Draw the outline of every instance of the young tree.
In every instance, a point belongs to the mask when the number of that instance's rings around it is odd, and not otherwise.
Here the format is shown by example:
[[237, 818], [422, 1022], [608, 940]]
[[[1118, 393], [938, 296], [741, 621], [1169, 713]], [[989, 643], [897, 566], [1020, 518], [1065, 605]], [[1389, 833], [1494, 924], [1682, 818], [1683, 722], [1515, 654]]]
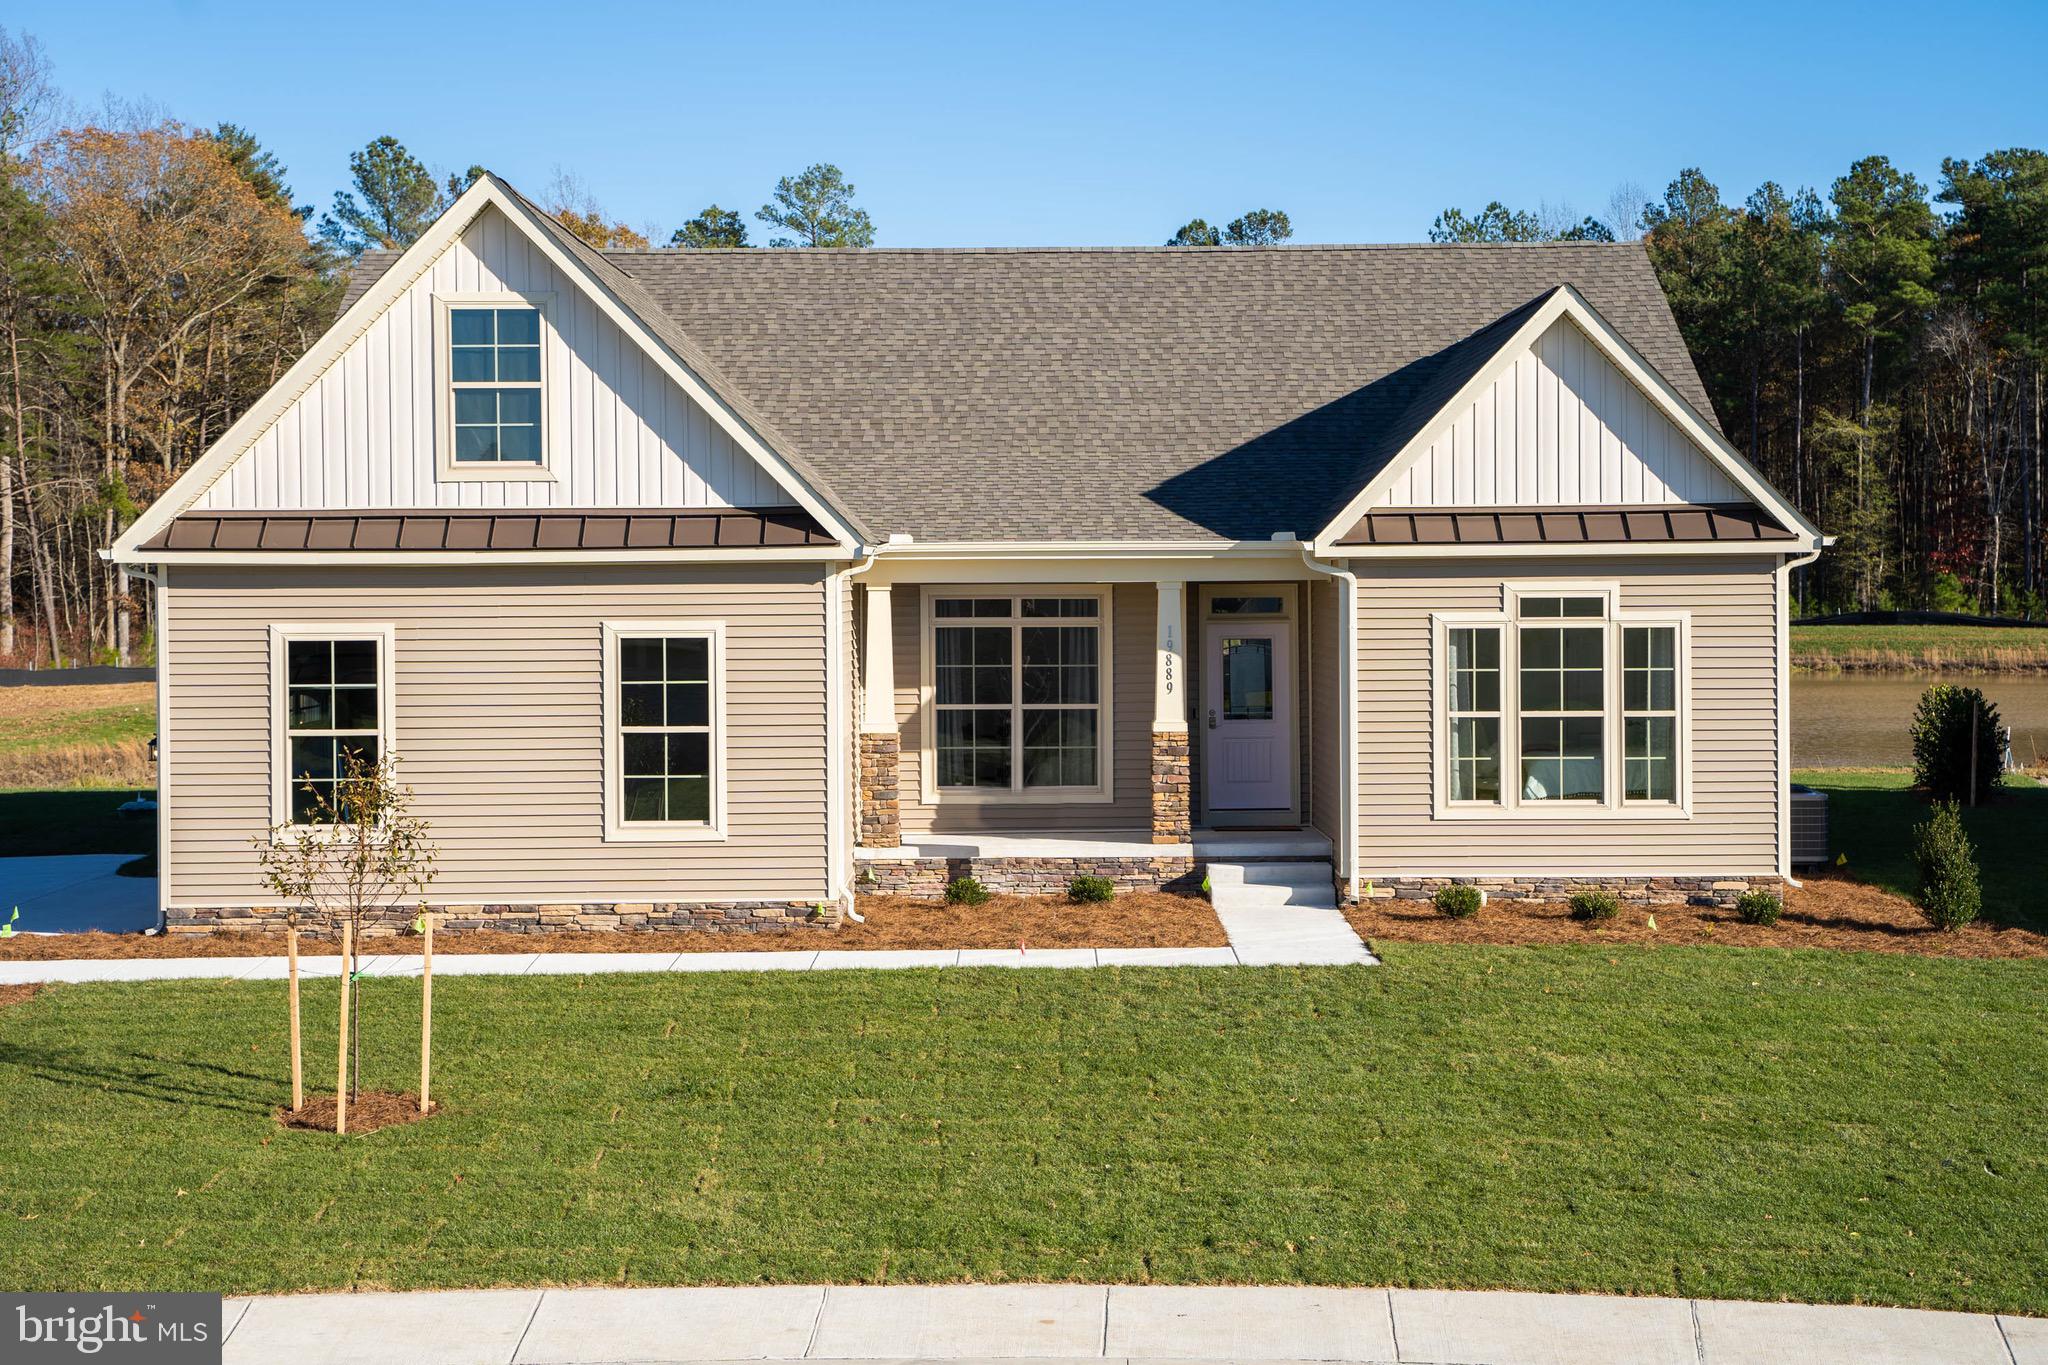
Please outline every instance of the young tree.
[[675, 231], [669, 243], [671, 247], [702, 249], [715, 248], [748, 248], [747, 227], [737, 211], [723, 209], [714, 203], [706, 208]]
[[322, 217], [318, 230], [322, 238], [351, 259], [369, 248], [396, 249], [412, 245], [450, 202], [425, 166], [392, 136], [381, 136], [349, 157], [354, 190], [336, 191], [330, 212]]
[[[340, 1022], [345, 1061], [336, 1097], [336, 1132], [345, 1132], [347, 1105], [360, 1089], [359, 1035], [349, 1004], [351, 952], [365, 925], [422, 896], [434, 878], [438, 850], [429, 838], [429, 822], [411, 813], [412, 790], [398, 782], [396, 760], [388, 755], [369, 760], [360, 750], [346, 749], [341, 752], [343, 772], [332, 793], [307, 780], [305, 822], [280, 824], [256, 844], [266, 885], [284, 902], [295, 939], [297, 917], [304, 914], [339, 933], [343, 946]], [[294, 1026], [295, 1101], [299, 1067]], [[292, 1012], [297, 1017], [296, 981], [294, 977]]]
[[867, 212], [853, 204], [855, 189], [837, 166], [823, 162], [809, 167], [799, 176], [780, 179], [772, 201], [756, 212], [756, 220], [792, 235], [771, 239], [770, 246], [819, 248], [868, 247], [874, 244], [875, 230]]

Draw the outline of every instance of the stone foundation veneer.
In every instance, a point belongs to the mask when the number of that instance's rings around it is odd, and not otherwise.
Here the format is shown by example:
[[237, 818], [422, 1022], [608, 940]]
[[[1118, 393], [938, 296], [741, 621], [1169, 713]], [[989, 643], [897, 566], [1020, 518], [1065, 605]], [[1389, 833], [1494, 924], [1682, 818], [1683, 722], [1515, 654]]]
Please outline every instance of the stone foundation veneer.
[[1441, 887], [1457, 884], [1476, 886], [1486, 892], [1490, 901], [1530, 904], [1563, 902], [1578, 891], [1599, 890], [1610, 892], [1623, 904], [1649, 906], [1681, 904], [1731, 906], [1747, 891], [1760, 889], [1783, 895], [1784, 885], [1779, 877], [1761, 875], [1716, 877], [1396, 877], [1368, 879], [1362, 884], [1339, 880], [1339, 896], [1349, 904], [1362, 899], [1424, 901], [1432, 899]]
[[858, 787], [859, 811], [858, 842], [861, 847], [892, 848], [901, 846], [900, 815], [900, 738], [896, 733], [866, 732], [860, 735]]
[[1200, 879], [1193, 856], [1122, 857], [1118, 856], [1027, 857], [1006, 856], [986, 858], [909, 857], [860, 859], [856, 887], [857, 894], [903, 895], [921, 899], [940, 899], [949, 881], [971, 875], [992, 893], [1038, 895], [1064, 894], [1075, 876], [1102, 876], [1114, 883], [1118, 891], [1161, 890], [1190, 893], [1199, 889]]
[[[688, 929], [733, 932], [832, 929], [842, 924], [844, 906], [830, 902], [723, 901], [694, 903], [578, 903], [446, 905], [428, 907], [438, 916], [436, 928], [455, 931], [485, 929], [521, 933], [566, 931], [623, 932]], [[165, 927], [170, 934], [254, 932], [283, 932], [285, 914], [276, 906], [169, 909]], [[420, 910], [416, 903], [389, 909], [367, 919], [362, 931], [365, 939], [407, 933]], [[302, 933], [323, 938], [322, 932], [302, 925]]]
[[1186, 730], [1153, 732], [1151, 747], [1151, 776], [1152, 842], [1156, 844], [1185, 844], [1191, 841], [1190, 735]]

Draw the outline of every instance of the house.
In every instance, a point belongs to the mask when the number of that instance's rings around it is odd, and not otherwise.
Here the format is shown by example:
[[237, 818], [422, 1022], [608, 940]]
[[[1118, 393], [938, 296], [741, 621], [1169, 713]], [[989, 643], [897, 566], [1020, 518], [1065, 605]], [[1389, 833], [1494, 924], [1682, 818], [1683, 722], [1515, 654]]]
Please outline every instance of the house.
[[342, 749], [395, 753], [442, 850], [433, 897], [463, 921], [542, 925], [835, 923], [859, 886], [928, 892], [965, 870], [998, 887], [1056, 889], [1081, 870], [1133, 885], [1187, 885], [1226, 850], [1326, 862], [1340, 895], [1418, 895], [1451, 878], [1522, 896], [1599, 883], [1636, 898], [1720, 897], [1788, 877], [1787, 575], [1826, 542], [1724, 439], [1640, 245], [1583, 244], [1207, 249], [596, 252], [488, 176], [407, 251], [363, 258], [338, 323], [119, 540], [112, 557], [154, 583], [160, 623], [164, 915], [175, 930], [265, 921], [252, 839], [300, 814], [303, 783], [330, 780]]

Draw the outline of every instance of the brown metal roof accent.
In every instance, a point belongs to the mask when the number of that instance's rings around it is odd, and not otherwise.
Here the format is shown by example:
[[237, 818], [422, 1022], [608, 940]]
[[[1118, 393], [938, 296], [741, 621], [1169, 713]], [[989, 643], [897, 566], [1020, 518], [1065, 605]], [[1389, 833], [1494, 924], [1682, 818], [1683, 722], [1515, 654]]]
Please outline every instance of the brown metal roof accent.
[[716, 508], [610, 512], [568, 511], [543, 513], [423, 510], [381, 514], [355, 511], [310, 513], [190, 512], [179, 515], [143, 549], [179, 551], [463, 551], [766, 548], [826, 546], [836, 543], [808, 512], [791, 508], [743, 509]]
[[1655, 507], [1596, 506], [1544, 508], [1378, 509], [1367, 513], [1337, 543], [1346, 546], [1591, 544], [1747, 541], [1781, 543], [1797, 540], [1796, 536], [1754, 505], [1672, 505]]

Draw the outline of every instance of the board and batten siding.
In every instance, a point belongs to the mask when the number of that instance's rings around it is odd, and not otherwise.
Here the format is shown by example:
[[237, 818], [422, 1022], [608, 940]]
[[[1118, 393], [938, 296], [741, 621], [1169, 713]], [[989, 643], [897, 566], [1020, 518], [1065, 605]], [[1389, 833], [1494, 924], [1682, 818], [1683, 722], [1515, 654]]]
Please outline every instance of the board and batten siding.
[[[354, 510], [392, 508], [753, 507], [790, 505], [791, 498], [762, 468], [563, 272], [495, 208], [488, 208], [346, 350], [197, 500], [198, 510]], [[437, 388], [445, 376], [445, 339], [440, 336], [435, 296], [484, 292], [549, 294], [544, 314], [544, 433], [551, 479], [445, 479], [440, 469]]]
[[1569, 318], [1561, 318], [1440, 432], [1415, 460], [1391, 479], [1378, 502], [1391, 507], [1729, 503], [1749, 500], [1725, 471], [1674, 424]]
[[[1777, 865], [1779, 778], [1775, 559], [1743, 558], [1614, 561], [1352, 562], [1360, 581], [1358, 682], [1360, 716], [1359, 799], [1361, 876], [1523, 876], [1775, 875]], [[1690, 612], [1692, 818], [1433, 818], [1432, 613], [1497, 611], [1504, 581], [1618, 581], [1621, 609]]]
[[[394, 748], [441, 854], [430, 900], [446, 903], [808, 901], [827, 897], [827, 602], [820, 565], [743, 565], [699, 568], [551, 567], [249, 569], [181, 567], [170, 578], [169, 729], [173, 750], [168, 793], [170, 904], [184, 908], [274, 903], [261, 886], [251, 839], [268, 829], [271, 813], [270, 625], [391, 623], [396, 629]], [[602, 621], [722, 621], [724, 625], [728, 838], [721, 842], [606, 842], [603, 835]]]
[[[894, 671], [901, 752], [899, 769], [901, 830], [906, 838], [915, 834], [985, 832], [1042, 833], [1151, 830], [1151, 730], [1155, 658], [1153, 641], [1158, 592], [1151, 583], [1116, 585], [1111, 591], [1111, 718], [1112, 801], [1000, 802], [949, 800], [942, 794], [934, 804], [923, 801], [924, 727], [922, 647], [923, 596], [954, 591], [946, 587], [897, 585], [893, 594]], [[980, 585], [959, 591], [998, 594], [1012, 591], [997, 585]]]

